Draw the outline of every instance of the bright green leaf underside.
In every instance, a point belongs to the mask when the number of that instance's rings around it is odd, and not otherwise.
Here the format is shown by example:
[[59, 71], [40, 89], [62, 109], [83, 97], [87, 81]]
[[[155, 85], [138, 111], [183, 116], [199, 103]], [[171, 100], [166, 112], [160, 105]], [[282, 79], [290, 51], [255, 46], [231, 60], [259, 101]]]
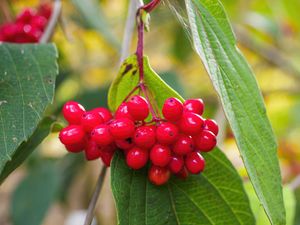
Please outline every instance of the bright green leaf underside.
[[[122, 225], [141, 225], [145, 224], [149, 225], [176, 224], [186, 225], [217, 224], [231, 225], [238, 224], [255, 224], [247, 196], [244, 191], [240, 177], [225, 156], [220, 150], [217, 149], [213, 152], [204, 155], [207, 163], [207, 166], [203, 175], [193, 176], [184, 181], [174, 178], [166, 185], [159, 187], [153, 185], [148, 181], [147, 172], [147, 168], [136, 171], [129, 169], [125, 162], [124, 157], [121, 153], [117, 153], [113, 160], [111, 170], [111, 184], [117, 207], [119, 224]], [[128, 94], [138, 83], [138, 70], [135, 56], [130, 56], [121, 67], [120, 71], [110, 90], [108, 102], [111, 110], [115, 110]], [[145, 81], [160, 109], [165, 99], [172, 96], [182, 99], [179, 95], [162, 81], [159, 77], [151, 68], [146, 57], [144, 61]]]
[[200, 56], [212, 81], [215, 88], [219, 95], [226, 115], [230, 124], [235, 137], [249, 176], [259, 198], [264, 207], [267, 214], [271, 222], [277, 225], [285, 224], [285, 212], [283, 203], [281, 183], [281, 178], [277, 154], [277, 147], [273, 133], [266, 114], [266, 111], [261, 94], [254, 76], [246, 61], [235, 45], [235, 40], [225, 13], [221, 3], [217, 0], [185, 0], [195, 49]]
[[6, 44], [0, 44], [0, 143], [0, 174], [7, 162], [14, 163], [14, 161], [10, 161], [14, 156], [19, 146], [31, 136], [42, 119], [45, 110], [48, 104], [52, 103], [54, 92], [55, 80], [58, 70], [56, 61], [57, 53], [55, 46], [51, 44], [39, 45], [30, 44], [28, 45]]

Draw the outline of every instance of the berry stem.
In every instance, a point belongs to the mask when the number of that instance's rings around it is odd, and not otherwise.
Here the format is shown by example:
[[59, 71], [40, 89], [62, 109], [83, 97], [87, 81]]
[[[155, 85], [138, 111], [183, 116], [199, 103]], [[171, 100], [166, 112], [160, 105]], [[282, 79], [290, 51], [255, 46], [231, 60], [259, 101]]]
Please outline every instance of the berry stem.
[[151, 1], [151, 2], [147, 4], [142, 7], [146, 12], [150, 13], [161, 1], [162, 0], [155, 0]]
[[84, 225], [91, 225], [91, 224], [93, 220], [95, 207], [100, 194], [101, 190], [103, 186], [104, 180], [106, 174], [107, 168], [106, 166], [103, 166], [100, 173], [93, 195], [88, 208], [87, 213], [85, 220]]

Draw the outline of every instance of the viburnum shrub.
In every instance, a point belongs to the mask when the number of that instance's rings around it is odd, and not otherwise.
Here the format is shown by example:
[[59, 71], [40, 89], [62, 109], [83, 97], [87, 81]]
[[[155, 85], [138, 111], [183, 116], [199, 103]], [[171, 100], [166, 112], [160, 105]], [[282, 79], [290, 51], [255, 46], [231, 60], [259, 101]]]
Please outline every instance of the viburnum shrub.
[[42, 35], [47, 25], [49, 19], [51, 15], [52, 9], [49, 4], [41, 4], [37, 9], [31, 8], [27, 8], [20, 12], [17, 16], [14, 22], [2, 24], [0, 27], [0, 42], [25, 43], [33, 43], [38, 42]]
[[218, 125], [213, 119], [203, 119], [204, 104], [201, 99], [189, 99], [183, 102], [173, 97], [166, 99], [162, 109], [162, 118], [158, 117], [154, 109], [149, 100], [140, 95], [128, 95], [123, 103], [118, 108], [114, 114], [105, 108], [97, 108], [87, 111], [79, 103], [72, 101], [67, 102], [63, 108], [63, 114], [69, 125], [60, 131], [59, 138], [69, 152], [75, 153], [84, 151], [87, 160], [94, 160], [100, 158], [106, 166], [110, 166], [110, 163], [115, 151], [119, 150], [123, 152], [126, 158], [126, 162], [129, 167], [136, 170], [143, 168], [149, 161], [150, 166], [148, 174], [149, 180], [156, 185], [161, 185], [167, 182], [171, 173], [181, 178], [186, 178], [189, 173], [194, 174], [198, 174], [204, 170], [205, 166], [205, 161], [201, 154], [212, 150], [216, 144], [216, 136], [218, 133]]

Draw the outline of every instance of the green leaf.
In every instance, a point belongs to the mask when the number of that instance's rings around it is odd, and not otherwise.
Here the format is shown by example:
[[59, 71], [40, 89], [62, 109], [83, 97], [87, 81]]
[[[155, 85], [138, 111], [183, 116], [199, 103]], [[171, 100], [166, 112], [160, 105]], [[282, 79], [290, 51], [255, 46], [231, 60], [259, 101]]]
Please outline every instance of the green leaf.
[[[214, 152], [204, 155], [207, 163], [207, 167], [202, 175], [194, 176], [190, 176], [187, 180], [183, 181], [174, 178], [166, 185], [160, 187], [152, 185], [148, 180], [147, 173], [147, 168], [136, 171], [128, 168], [122, 154], [117, 152], [112, 162], [111, 173], [111, 184], [116, 203], [118, 214], [119, 224], [126, 225], [126, 224], [137, 225], [148, 224], [146, 225], [175, 224], [226, 224], [230, 225], [237, 224], [254, 224], [254, 218], [252, 214], [247, 196], [244, 191], [241, 180], [234, 168], [220, 150], [216, 149]], [[135, 56], [130, 56], [121, 67], [119, 74], [110, 89], [108, 102], [111, 110], [115, 110], [133, 88], [137, 85], [139, 76]], [[160, 109], [165, 99], [172, 96], [182, 99], [179, 95], [166, 84], [161, 79], [151, 68], [147, 58], [144, 58], [144, 69], [145, 73], [144, 78], [146, 84]]]
[[38, 225], [42, 224], [42, 222], [49, 208], [56, 197], [60, 186], [59, 172], [53, 163], [46, 163], [41, 167], [37, 170], [32, 171], [20, 184], [17, 188], [13, 194], [12, 199], [12, 208], [11, 206], [12, 220], [14, 225]]
[[[118, 75], [111, 85], [108, 95], [108, 105], [111, 110], [115, 111], [122, 102], [133, 88], [137, 86], [139, 81], [139, 75], [136, 57], [136, 55], [132, 55], [124, 61], [121, 67]], [[144, 57], [144, 78], [145, 84], [149, 87], [153, 101], [157, 103], [158, 107], [161, 108], [165, 100], [170, 97], [176, 97], [182, 100], [182, 97], [175, 91], [168, 86], [156, 73], [150, 66], [149, 62], [147, 57]]]
[[119, 47], [119, 42], [116, 38], [116, 37], [111, 31], [110, 27], [100, 6], [99, 1], [91, 0], [84, 0], [86, 1], [78, 0], [71, 0], [71, 1], [76, 8], [84, 19], [84, 21], [88, 27], [94, 29], [100, 33], [105, 39], [105, 40], [113, 46], [118, 49]]
[[127, 166], [122, 153], [116, 153], [112, 163], [111, 172], [111, 184], [116, 203], [118, 214], [119, 224], [143, 225], [178, 224], [186, 225], [189, 224], [205, 225], [210, 224], [222, 224], [226, 225], [243, 224], [255, 224], [254, 218], [251, 211], [248, 200], [243, 188], [241, 180], [234, 168], [219, 149], [215, 149], [214, 151], [204, 155], [207, 163], [206, 170], [200, 175], [195, 175], [191, 176], [186, 180], [181, 180], [174, 177], [165, 186], [156, 186], [150, 183], [147, 176], [147, 168], [136, 171], [131, 169]]
[[272, 224], [285, 224], [285, 212], [283, 202], [280, 171], [277, 155], [277, 146], [273, 132], [267, 117], [263, 99], [254, 76], [250, 68], [245, 59], [235, 45], [235, 40], [226, 15], [222, 6], [218, 0], [185, 0], [191, 30], [195, 48], [203, 62], [222, 103], [224, 110], [236, 139], [243, 160], [251, 181], [260, 200]]
[[[0, 150], [0, 165], [1, 181], [8, 173], [5, 175], [2, 174], [4, 168], [9, 161], [10, 168], [14, 168], [21, 163], [24, 159], [22, 155], [23, 151], [20, 145], [29, 139], [42, 119], [44, 113], [47, 106], [52, 102], [54, 93], [55, 80], [58, 70], [56, 62], [57, 54], [55, 46], [51, 44], [39, 45], [30, 45], [0, 44], [0, 139], [1, 143]], [[27, 157], [26, 152], [32, 151], [31, 147], [35, 147], [37, 144], [26, 146], [26, 143], [23, 147], [25, 148], [24, 153]], [[15, 158], [21, 158], [23, 159], [15, 163]], [[14, 157], [15, 154], [19, 156]]]

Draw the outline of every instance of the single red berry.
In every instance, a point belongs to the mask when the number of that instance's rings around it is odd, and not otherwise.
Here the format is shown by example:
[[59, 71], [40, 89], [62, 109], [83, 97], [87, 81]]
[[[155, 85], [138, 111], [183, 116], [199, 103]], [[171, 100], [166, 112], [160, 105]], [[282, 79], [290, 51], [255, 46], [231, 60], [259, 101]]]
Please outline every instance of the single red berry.
[[101, 153], [101, 157], [102, 161], [105, 165], [105, 166], [109, 167], [111, 163], [113, 156], [116, 150], [114, 146], [110, 145], [100, 148]]
[[142, 127], [138, 127], [135, 132], [133, 138], [134, 142], [138, 147], [148, 149], [152, 147], [155, 144], [156, 140], [155, 127], [153, 126], [140, 126]]
[[169, 168], [171, 172], [175, 174], [180, 172], [183, 168], [184, 164], [184, 160], [182, 156], [172, 156], [170, 161], [169, 164]]
[[110, 121], [113, 117], [110, 111], [107, 109], [103, 107], [98, 107], [100, 108], [96, 108], [91, 111], [96, 112], [102, 117], [104, 123]]
[[166, 183], [169, 179], [170, 177], [170, 172], [168, 168], [155, 166], [156, 165], [152, 165], [148, 173], [148, 177], [151, 182], [156, 185], [162, 185]]
[[149, 105], [146, 99], [141, 96], [137, 95], [131, 97], [127, 104], [128, 104], [128, 110], [131, 115], [135, 120], [139, 120], [139, 121], [143, 120], [147, 118], [149, 114]]
[[45, 17], [45, 18], [49, 19], [52, 13], [52, 7], [51, 5], [47, 3], [44, 3], [40, 5], [38, 9], [38, 14]]
[[98, 113], [91, 111], [87, 112], [85, 112], [82, 116], [81, 120], [81, 124], [84, 129], [86, 132], [90, 132], [97, 126], [103, 123], [103, 119], [102, 118]]
[[181, 102], [176, 98], [175, 98], [171, 97], [173, 98], [168, 98], [165, 102], [162, 109], [162, 112], [165, 118], [170, 121], [175, 122], [173, 121], [178, 121], [181, 117], [183, 110], [183, 106]]
[[33, 9], [28, 8], [24, 9], [18, 16], [17, 15], [16, 22], [21, 22], [25, 24], [29, 24], [32, 18], [33, 17], [37, 14], [36, 13]]
[[115, 142], [116, 146], [122, 150], [128, 150], [134, 147], [135, 144], [134, 143], [132, 138], [126, 138], [128, 139], [120, 140], [115, 140]]
[[204, 105], [203, 100], [199, 98], [200, 99], [190, 99], [186, 100], [183, 104], [184, 111], [187, 111], [195, 113], [199, 115], [202, 115], [204, 110]]
[[168, 145], [174, 143], [178, 137], [179, 130], [178, 130], [177, 126], [171, 123], [167, 122], [163, 122], [157, 127], [156, 132], [156, 137], [157, 141], [161, 144]]
[[153, 146], [150, 151], [150, 159], [153, 164], [157, 166], [161, 166], [162, 167], [167, 166], [170, 161], [171, 157], [171, 151], [169, 147], [158, 144], [157, 144]]
[[134, 122], [126, 118], [121, 118], [113, 121], [109, 124], [109, 130], [113, 137], [120, 140], [125, 139], [132, 137], [135, 131], [135, 127]]
[[182, 132], [188, 135], [195, 135], [199, 133], [203, 130], [203, 122], [204, 122], [202, 117], [195, 113], [189, 112], [184, 112], [181, 119], [179, 122], [179, 127]]
[[70, 124], [80, 124], [81, 118], [84, 113], [85, 113], [85, 108], [84, 110], [83, 106], [78, 103], [73, 101], [70, 101], [66, 103], [65, 104], [63, 107], [63, 113], [64, 117], [69, 123]]
[[101, 152], [97, 144], [97, 143], [92, 140], [89, 140], [86, 147], [85, 148], [85, 155], [86, 159], [90, 161], [90, 160], [94, 160], [100, 158], [101, 156]]
[[175, 154], [180, 155], [185, 155], [193, 151], [194, 147], [194, 142], [192, 138], [193, 137], [187, 136], [189, 135], [180, 134], [178, 138], [174, 144], [172, 149]]
[[204, 159], [199, 152], [192, 152], [188, 154], [185, 160], [185, 165], [188, 171], [193, 174], [197, 174], [203, 171], [205, 166], [205, 161]]
[[79, 143], [71, 145], [65, 145], [65, 147], [68, 151], [72, 153], [76, 153], [80, 152], [84, 150], [86, 145], [86, 140], [84, 137], [83, 140]]
[[118, 108], [115, 114], [115, 118], [117, 119], [126, 118], [132, 120], [134, 120], [130, 113], [129, 114], [128, 108], [128, 104], [124, 102], [124, 103], [121, 104]]
[[181, 171], [175, 175], [177, 176], [177, 177], [184, 180], [188, 177], [189, 174], [186, 168], [187, 167], [183, 167]]
[[217, 139], [216, 141], [216, 137], [211, 131], [205, 130], [203, 130], [202, 133], [201, 133], [194, 138], [197, 149], [203, 152], [208, 152], [212, 150], [216, 145]]
[[38, 28], [30, 25], [25, 25], [23, 28], [24, 32], [25, 36], [26, 34], [27, 42], [32, 43], [38, 42], [38, 41], [42, 35], [42, 31]]
[[109, 131], [109, 126], [105, 124], [101, 124], [97, 126], [92, 130], [91, 135], [92, 140], [93, 140], [100, 146], [106, 146], [112, 143], [114, 139], [113, 138]]
[[59, 134], [59, 138], [61, 142], [65, 145], [74, 145], [82, 143], [82, 142], [85, 137], [85, 133], [81, 126], [77, 125], [69, 125], [61, 130]]
[[45, 27], [46, 26], [48, 21], [46, 20], [48, 19], [43, 16], [35, 15], [37, 16], [32, 17], [31, 22], [30, 20], [30, 25], [39, 29], [43, 31]]
[[208, 130], [215, 134], [217, 137], [217, 135], [219, 131], [218, 125], [215, 120], [211, 119], [206, 119], [204, 122], [204, 130]]
[[145, 166], [148, 160], [148, 152], [145, 150], [137, 147], [133, 147], [135, 148], [130, 149], [127, 154], [126, 157], [126, 161], [128, 166], [133, 169], [139, 169]]

